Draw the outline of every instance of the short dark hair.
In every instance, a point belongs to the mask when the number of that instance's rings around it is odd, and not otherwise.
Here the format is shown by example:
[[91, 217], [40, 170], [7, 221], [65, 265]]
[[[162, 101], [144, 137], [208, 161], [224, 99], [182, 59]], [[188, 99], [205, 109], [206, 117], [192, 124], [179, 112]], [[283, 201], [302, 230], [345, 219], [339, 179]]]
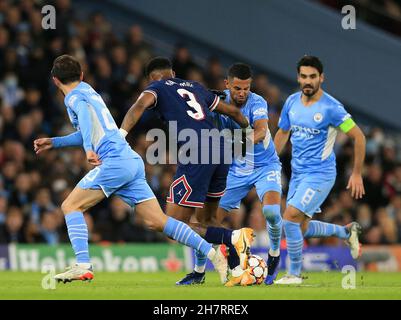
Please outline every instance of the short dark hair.
[[298, 61], [297, 65], [297, 69], [298, 73], [300, 72], [300, 68], [303, 66], [313, 67], [314, 68], [318, 70], [319, 74], [322, 74], [323, 72], [323, 65], [319, 58], [315, 56], [305, 55]]
[[155, 57], [149, 61], [146, 67], [146, 72], [147, 76], [149, 76], [151, 72], [155, 71], [156, 70], [163, 70], [172, 69], [172, 64], [170, 60], [168, 58], [164, 57]]
[[64, 84], [67, 84], [72, 82], [79, 81], [82, 73], [81, 66], [77, 59], [69, 55], [61, 55], [54, 60], [53, 65], [51, 72], [51, 75], [59, 80]]
[[229, 78], [233, 78], [235, 77], [242, 80], [246, 80], [250, 78], [252, 78], [252, 71], [249, 65], [242, 63], [236, 63], [232, 65], [231, 65], [228, 70], [228, 76]]

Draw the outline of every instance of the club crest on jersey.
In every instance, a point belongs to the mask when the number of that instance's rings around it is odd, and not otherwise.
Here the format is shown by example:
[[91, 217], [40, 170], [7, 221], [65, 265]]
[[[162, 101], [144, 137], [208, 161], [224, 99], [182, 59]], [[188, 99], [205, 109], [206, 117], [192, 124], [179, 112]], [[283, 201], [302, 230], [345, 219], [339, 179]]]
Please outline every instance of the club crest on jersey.
[[316, 113], [314, 116], [314, 121], [318, 123], [320, 123], [323, 119], [323, 115], [320, 113]]

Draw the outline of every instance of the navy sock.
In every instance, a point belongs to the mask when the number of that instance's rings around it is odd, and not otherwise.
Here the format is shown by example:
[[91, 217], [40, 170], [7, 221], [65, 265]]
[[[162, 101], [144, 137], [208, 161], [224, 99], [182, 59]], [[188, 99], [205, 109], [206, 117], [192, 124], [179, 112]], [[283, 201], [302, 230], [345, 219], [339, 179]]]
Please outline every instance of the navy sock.
[[228, 246], [232, 245], [231, 239], [232, 235], [232, 230], [220, 227], [208, 227], [205, 236], [205, 240], [210, 243], [217, 244], [224, 244]]
[[240, 259], [233, 245], [227, 245], [229, 251], [227, 259], [228, 259], [228, 264], [230, 269], [232, 270], [239, 265], [240, 265]]

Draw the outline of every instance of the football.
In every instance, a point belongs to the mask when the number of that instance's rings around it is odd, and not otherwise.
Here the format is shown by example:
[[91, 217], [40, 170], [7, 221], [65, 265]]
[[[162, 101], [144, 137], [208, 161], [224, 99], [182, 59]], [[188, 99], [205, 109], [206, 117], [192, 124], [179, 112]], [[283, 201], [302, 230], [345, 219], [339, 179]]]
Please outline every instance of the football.
[[266, 277], [268, 272], [267, 265], [264, 259], [261, 257], [257, 255], [251, 255], [249, 259], [248, 260], [248, 267], [246, 271], [247, 271], [249, 275], [251, 280], [251, 284], [255, 284], [258, 285], [262, 283]]

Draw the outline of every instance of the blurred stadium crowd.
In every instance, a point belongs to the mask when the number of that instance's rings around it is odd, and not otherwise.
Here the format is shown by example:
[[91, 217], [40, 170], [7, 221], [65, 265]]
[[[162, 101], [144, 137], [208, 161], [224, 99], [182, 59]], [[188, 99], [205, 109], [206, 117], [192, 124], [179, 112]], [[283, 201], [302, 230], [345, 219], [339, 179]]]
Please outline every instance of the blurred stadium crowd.
[[[146, 85], [143, 69], [148, 59], [154, 55], [154, 48], [144, 40], [143, 33], [140, 25], [133, 24], [124, 35], [115, 33], [110, 23], [100, 13], [95, 13], [83, 20], [78, 20], [75, 16], [69, 0], [57, 0], [57, 30], [42, 30], [40, 9], [33, 0], [12, 1], [0, 0], [0, 243], [42, 243], [55, 244], [68, 241], [63, 215], [59, 205], [80, 179], [90, 168], [81, 149], [53, 150], [36, 157], [33, 151], [33, 141], [36, 137], [65, 135], [72, 131], [61, 96], [52, 84], [49, 75], [53, 59], [64, 52], [79, 58], [84, 70], [85, 78], [102, 96], [119, 124], [128, 109]], [[356, 219], [363, 227], [362, 243], [375, 244], [401, 243], [401, 165], [399, 137], [373, 126], [363, 126], [367, 139], [367, 162], [364, 175], [366, 195], [362, 201], [354, 201], [345, 189], [352, 163], [352, 147], [344, 134], [339, 136], [336, 146], [338, 173], [336, 186], [322, 209], [325, 214], [318, 214], [317, 218], [342, 225]], [[139, 242], [167, 241], [164, 237], [146, 230], [136, 215], [119, 198], [112, 198], [95, 207], [86, 216], [92, 242]], [[206, 65], [196, 65], [186, 44], [178, 44], [172, 57], [177, 77], [199, 81], [209, 88], [224, 89], [225, 69], [216, 56], [210, 57]], [[256, 238], [260, 245], [266, 243], [265, 223], [256, 193], [252, 191], [243, 203], [242, 208], [225, 223], [234, 229], [244, 225], [253, 227], [261, 236]], [[254, 76], [253, 91], [268, 99], [270, 107], [270, 128], [274, 136], [279, 115], [285, 96], [277, 86], [270, 82], [268, 75], [261, 73]], [[146, 172], [148, 180], [163, 207], [176, 168], [172, 165], [152, 165], [146, 164]], [[128, 139], [134, 149], [144, 157], [149, 143], [144, 134], [148, 128], [164, 126], [150, 111]], [[283, 181], [285, 191], [290, 173], [290, 149], [283, 156]], [[337, 240], [329, 239], [324, 243], [339, 244]], [[311, 240], [315, 245], [323, 240]]]

